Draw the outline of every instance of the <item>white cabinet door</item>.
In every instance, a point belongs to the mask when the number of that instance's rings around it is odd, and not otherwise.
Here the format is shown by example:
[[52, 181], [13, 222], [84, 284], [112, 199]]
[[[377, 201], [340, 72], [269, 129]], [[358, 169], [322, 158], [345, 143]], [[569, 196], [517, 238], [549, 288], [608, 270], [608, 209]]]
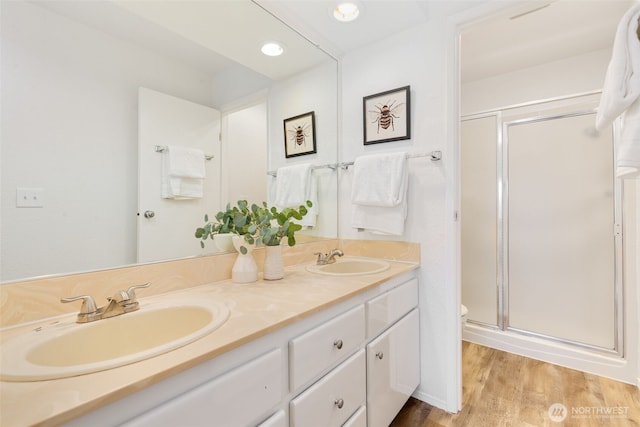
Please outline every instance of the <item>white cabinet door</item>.
[[367, 420], [370, 427], [387, 427], [420, 383], [419, 343], [419, 320], [418, 309], [415, 309], [408, 314], [367, 346]]
[[282, 350], [277, 349], [245, 364], [174, 399], [159, 406], [124, 424], [128, 427], [140, 427], [144, 426], [165, 427], [187, 426], [192, 427], [215, 425], [229, 427], [254, 425], [281, 401], [283, 394], [283, 381], [285, 374], [282, 368]]

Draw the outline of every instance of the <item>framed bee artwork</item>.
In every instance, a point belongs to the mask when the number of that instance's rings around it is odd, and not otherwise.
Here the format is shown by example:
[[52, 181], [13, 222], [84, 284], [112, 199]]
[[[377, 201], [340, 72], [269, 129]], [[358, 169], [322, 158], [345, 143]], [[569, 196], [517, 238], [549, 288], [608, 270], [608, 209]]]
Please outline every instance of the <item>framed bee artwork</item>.
[[315, 113], [312, 111], [293, 117], [284, 120], [285, 156], [287, 158], [316, 153]]
[[364, 145], [367, 145], [402, 140], [410, 139], [411, 128], [410, 123], [410, 86], [406, 86], [364, 97], [363, 102]]

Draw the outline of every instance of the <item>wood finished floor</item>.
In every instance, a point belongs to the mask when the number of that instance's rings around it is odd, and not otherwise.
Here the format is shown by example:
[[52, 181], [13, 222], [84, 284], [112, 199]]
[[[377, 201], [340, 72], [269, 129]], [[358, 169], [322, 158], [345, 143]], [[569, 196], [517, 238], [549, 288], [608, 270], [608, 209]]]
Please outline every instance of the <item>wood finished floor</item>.
[[[415, 399], [411, 398], [392, 423], [390, 427], [436, 427], [440, 426], [489, 427], [507, 426], [520, 427], [541, 427], [546, 426], [585, 427], [598, 426], [617, 427], [640, 426], [640, 393], [635, 386], [470, 343], [463, 342], [462, 368], [463, 372], [463, 409], [457, 414], [451, 414]], [[562, 403], [567, 409], [566, 419], [560, 422], [552, 421], [548, 411], [553, 403]], [[601, 412], [609, 410], [609, 415]]]

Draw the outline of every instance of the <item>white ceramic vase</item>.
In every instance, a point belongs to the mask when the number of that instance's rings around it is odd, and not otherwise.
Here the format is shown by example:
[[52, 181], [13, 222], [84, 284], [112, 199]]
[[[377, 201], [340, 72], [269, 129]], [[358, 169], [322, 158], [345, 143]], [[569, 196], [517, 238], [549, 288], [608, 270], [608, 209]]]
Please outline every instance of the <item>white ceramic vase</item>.
[[276, 246], [265, 246], [265, 257], [264, 264], [263, 279], [268, 280], [276, 280], [284, 278], [284, 270], [282, 250], [281, 244]]
[[254, 245], [248, 244], [242, 236], [236, 235], [232, 237], [233, 247], [238, 251], [238, 255], [232, 269], [232, 280], [237, 283], [248, 283], [257, 281], [258, 277], [258, 268], [253, 256], [252, 252], [254, 248]]

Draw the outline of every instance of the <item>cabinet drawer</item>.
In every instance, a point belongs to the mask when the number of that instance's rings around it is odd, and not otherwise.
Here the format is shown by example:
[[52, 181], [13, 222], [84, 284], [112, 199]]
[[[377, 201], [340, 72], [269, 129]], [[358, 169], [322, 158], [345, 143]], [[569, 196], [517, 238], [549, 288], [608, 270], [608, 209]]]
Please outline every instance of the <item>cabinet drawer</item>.
[[290, 402], [290, 427], [322, 427], [341, 426], [366, 400], [366, 378], [365, 353], [362, 349], [340, 365]]
[[254, 425], [267, 414], [281, 401], [283, 394], [283, 368], [282, 351], [277, 349], [245, 364], [225, 374], [187, 392], [123, 424], [128, 427], [139, 426], [198, 426], [211, 422], [217, 425], [228, 427]]
[[367, 338], [370, 339], [376, 337], [385, 329], [418, 305], [418, 286], [417, 279], [413, 279], [367, 302]]
[[274, 414], [266, 420], [258, 425], [258, 427], [288, 427], [287, 419], [284, 410], [280, 410]]
[[305, 333], [293, 339], [289, 343], [290, 383], [291, 391], [294, 391], [333, 366], [338, 360], [342, 359], [354, 351], [365, 339], [365, 323], [364, 306], [361, 305], [332, 319], [328, 322]]
[[356, 413], [349, 418], [342, 427], [367, 427], [366, 408], [367, 407], [363, 406], [358, 409]]

